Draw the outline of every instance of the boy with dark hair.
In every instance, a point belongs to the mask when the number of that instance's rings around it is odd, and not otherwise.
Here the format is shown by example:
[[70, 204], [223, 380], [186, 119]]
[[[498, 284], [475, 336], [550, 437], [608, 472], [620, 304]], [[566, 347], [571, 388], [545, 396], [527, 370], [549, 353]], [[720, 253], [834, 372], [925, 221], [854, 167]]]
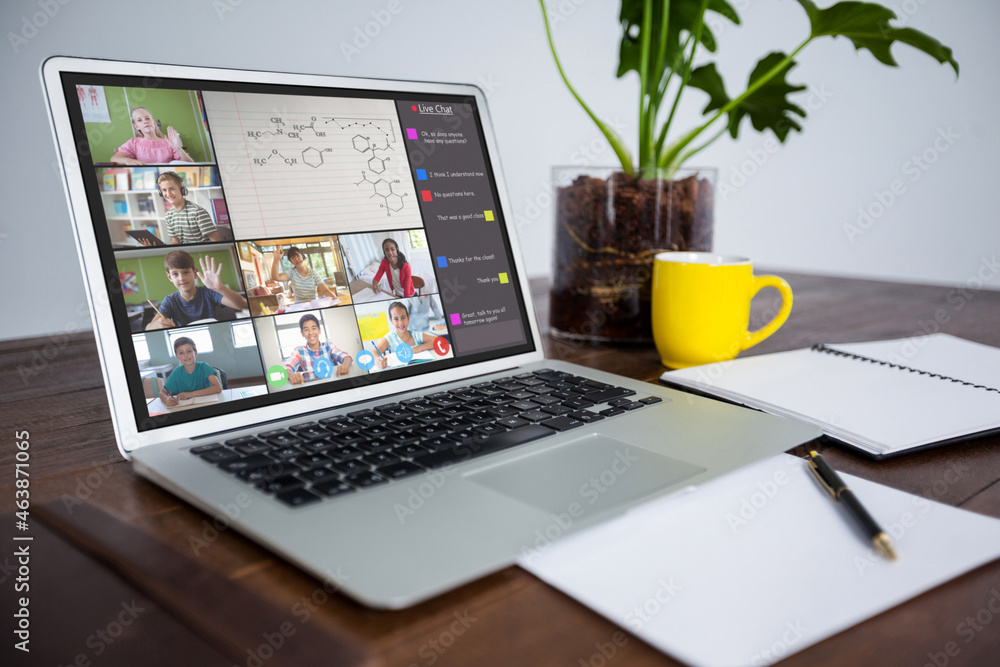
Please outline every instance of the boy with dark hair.
[[183, 365], [174, 369], [160, 391], [160, 400], [168, 407], [174, 407], [182, 400], [202, 396], [221, 393], [222, 387], [214, 370], [208, 363], [196, 361], [197, 351], [195, 343], [190, 337], [179, 337], [173, 342], [175, 356]]
[[[309, 313], [302, 316], [299, 321], [301, 333], [306, 340], [307, 345], [296, 347], [289, 361], [285, 364], [291, 384], [302, 384], [305, 380], [305, 375], [310, 374], [314, 378], [323, 379], [332, 374], [332, 369], [336, 367], [336, 377], [348, 374], [353, 358], [329, 342], [319, 342], [321, 331], [318, 318], [313, 314]], [[319, 364], [323, 360], [328, 360], [331, 364], [325, 374], [322, 368], [325, 364]]]
[[[167, 277], [179, 291], [169, 295], [161, 302], [159, 312], [146, 327], [146, 330], [169, 328], [177, 326], [184, 326], [192, 322], [205, 319], [216, 319], [216, 307], [221, 304], [237, 310], [245, 310], [248, 306], [247, 300], [242, 296], [222, 283], [220, 276], [222, 264], [217, 265], [213, 257], [200, 257], [201, 272], [196, 272], [193, 257], [185, 251], [177, 250], [169, 253], [164, 260]], [[197, 286], [197, 279], [201, 279], [205, 286]]]

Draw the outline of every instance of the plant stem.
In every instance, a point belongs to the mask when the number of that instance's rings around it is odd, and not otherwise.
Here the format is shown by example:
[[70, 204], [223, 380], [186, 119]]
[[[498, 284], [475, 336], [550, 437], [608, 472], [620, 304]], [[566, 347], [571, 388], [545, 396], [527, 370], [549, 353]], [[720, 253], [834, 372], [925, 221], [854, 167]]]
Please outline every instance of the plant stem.
[[701, 145], [688, 151], [681, 156], [677, 161], [678, 166], [686, 162], [688, 159], [713, 143], [724, 134], [728, 131], [728, 126], [723, 126], [720, 130], [709, 139]]
[[810, 36], [793, 51], [752, 84], [739, 96], [728, 102], [709, 120], [686, 135], [660, 158], [658, 165], [662, 168], [672, 169], [683, 161], [676, 159], [682, 150], [719, 118], [733, 109], [782, 71], [794, 58], [814, 37]]
[[608, 141], [622, 165], [623, 169], [626, 173], [634, 173], [631, 157], [621, 140], [614, 131], [595, 115], [582, 99], [570, 83], [562, 67], [554, 45], [544, 0], [539, 0], [543, 15], [548, 43], [561, 78], [573, 96], [598, 127]]
[[641, 33], [640, 83], [639, 115], [638, 119], [639, 129], [638, 164], [641, 170], [647, 168], [649, 142], [648, 135], [650, 126], [647, 120], [651, 106], [649, 78], [650, 64], [652, 9], [652, 0], [644, 0]]
[[[690, 53], [684, 64], [684, 70], [680, 85], [674, 99], [671, 110], [665, 123], [662, 128], [655, 147], [655, 155], [659, 158], [660, 152], [666, 139], [668, 132], [680, 100], [683, 91], [689, 79], [695, 51], [700, 40], [701, 33], [704, 25], [704, 14], [707, 9], [708, 0], [703, 0], [702, 2], [699, 19], [693, 39]], [[689, 42], [693, 37], [689, 36]]]

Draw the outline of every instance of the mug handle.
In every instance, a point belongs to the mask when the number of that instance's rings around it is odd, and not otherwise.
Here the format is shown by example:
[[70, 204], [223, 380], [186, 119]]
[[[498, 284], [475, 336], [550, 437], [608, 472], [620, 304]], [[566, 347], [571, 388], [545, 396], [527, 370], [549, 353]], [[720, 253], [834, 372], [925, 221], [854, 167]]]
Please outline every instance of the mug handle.
[[783, 279], [777, 276], [766, 275], [762, 276], [754, 276], [752, 289], [751, 300], [762, 289], [766, 287], [775, 287], [781, 295], [782, 303], [780, 310], [771, 321], [761, 328], [753, 332], [747, 332], [746, 339], [741, 350], [745, 350], [763, 341], [776, 331], [786, 322], [792, 308], [793, 296], [789, 284]]

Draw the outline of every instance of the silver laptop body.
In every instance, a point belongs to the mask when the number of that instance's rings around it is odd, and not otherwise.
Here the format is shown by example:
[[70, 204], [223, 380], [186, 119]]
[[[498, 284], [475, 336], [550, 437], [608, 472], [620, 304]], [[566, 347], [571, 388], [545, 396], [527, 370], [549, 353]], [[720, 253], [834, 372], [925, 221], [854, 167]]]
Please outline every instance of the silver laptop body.
[[[400, 609], [539, 553], [564, 535], [616, 516], [651, 498], [678, 492], [820, 435], [813, 427], [584, 367], [545, 359], [484, 95], [475, 86], [172, 66], [57, 57], [43, 63], [42, 74], [119, 448], [139, 473], [367, 606]], [[532, 422], [523, 443], [493, 448], [488, 438], [464, 443], [468, 456], [430, 469], [294, 507], [200, 454], [218, 443], [227, 453], [265, 433], [310, 434], [302, 425], [382, 418], [386, 403], [423, 407], [432, 395], [447, 408], [451, 395], [521, 386], [526, 391], [544, 380], [563, 389], [585, 380], [597, 392], [606, 384], [643, 406], [561, 430]], [[160, 239], [173, 232], [157, 179], [165, 172], [182, 172], [188, 202], [198, 202], [222, 237], [176, 238], [192, 258], [220, 258], [222, 281], [237, 297], [229, 315], [184, 323], [179, 313], [167, 329], [148, 328], [152, 316], [176, 302], [160, 273], [168, 247], [143, 247], [121, 234], [143, 224]], [[270, 294], [269, 265], [279, 240], [301, 243], [313, 269], [325, 266], [332, 296], [309, 301]], [[167, 384], [180, 369], [181, 337], [214, 346], [202, 358], [225, 359], [229, 367], [203, 382], [228, 389], [175, 406]], [[384, 237], [410, 252], [413, 275], [419, 273], [425, 293], [393, 295], [365, 288], [387, 245], [371, 250]], [[414, 308], [421, 297], [438, 306], [430, 351], [406, 344], [378, 350], [377, 343], [411, 331], [394, 327], [395, 300]], [[311, 312], [327, 339], [359, 341], [343, 347], [354, 363], [342, 379], [327, 361], [305, 361], [297, 324]], [[120, 162], [133, 145], [145, 158], [162, 149], [171, 160]], [[449, 427], [431, 420], [445, 430], [419, 433], [421, 451]], [[141, 108], [155, 116], [162, 140], [145, 121]], [[286, 192], [284, 216], [268, 203]], [[595, 415], [610, 408], [603, 403], [580, 408]], [[470, 277], [471, 266], [481, 266], [484, 283]], [[173, 124], [185, 128], [175, 152]], [[283, 460], [274, 448], [261, 455]], [[279, 269], [296, 270], [279, 257]], [[388, 370], [376, 367], [384, 353]]]

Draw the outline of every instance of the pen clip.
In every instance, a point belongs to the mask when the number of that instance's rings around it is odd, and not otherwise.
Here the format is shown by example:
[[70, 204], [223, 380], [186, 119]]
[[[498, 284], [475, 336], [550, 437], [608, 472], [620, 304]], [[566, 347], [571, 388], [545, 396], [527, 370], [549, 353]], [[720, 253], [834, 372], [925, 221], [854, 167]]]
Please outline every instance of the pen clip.
[[819, 481], [822, 486], [830, 495], [834, 500], [838, 499], [837, 493], [833, 487], [823, 476], [820, 472], [818, 466], [811, 460], [806, 460], [809, 468], [815, 478]]

